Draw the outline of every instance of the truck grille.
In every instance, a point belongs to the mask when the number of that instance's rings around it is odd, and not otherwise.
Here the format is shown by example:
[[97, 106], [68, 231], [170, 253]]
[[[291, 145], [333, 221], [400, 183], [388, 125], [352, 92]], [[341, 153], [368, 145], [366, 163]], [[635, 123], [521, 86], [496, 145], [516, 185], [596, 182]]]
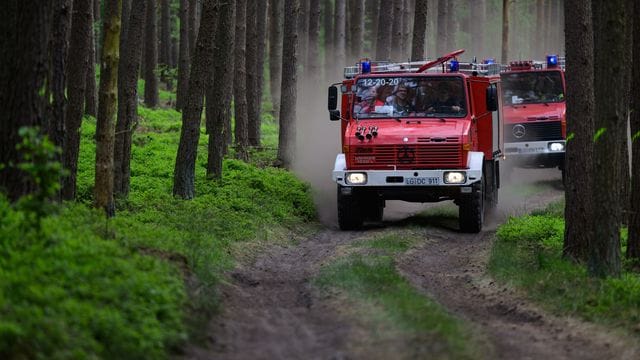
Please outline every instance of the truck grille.
[[505, 142], [539, 141], [563, 139], [562, 138], [561, 122], [557, 121], [547, 122], [523, 123], [505, 125], [504, 138]]
[[357, 146], [351, 148], [348, 157], [349, 169], [366, 169], [389, 170], [395, 166], [396, 169], [427, 169], [458, 168], [467, 167], [463, 163], [462, 144], [444, 143], [429, 143], [425, 144], [397, 145]]

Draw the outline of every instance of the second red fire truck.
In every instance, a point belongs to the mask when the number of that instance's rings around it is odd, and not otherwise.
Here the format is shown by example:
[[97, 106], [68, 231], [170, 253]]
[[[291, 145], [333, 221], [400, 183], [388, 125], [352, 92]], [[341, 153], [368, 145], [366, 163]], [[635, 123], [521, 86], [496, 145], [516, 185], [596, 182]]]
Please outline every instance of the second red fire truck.
[[494, 207], [497, 203], [500, 171], [499, 160], [503, 154], [503, 146], [500, 81], [498, 64], [459, 63], [455, 58], [464, 51], [459, 50], [433, 61], [396, 64], [361, 61], [357, 66], [345, 68], [345, 79], [339, 84], [341, 92], [341, 106], [338, 111], [338, 86], [329, 87], [329, 104], [330, 118], [341, 122], [342, 148], [335, 161], [332, 178], [337, 184], [338, 222], [341, 229], [358, 229], [366, 220], [381, 221], [386, 200], [402, 200], [412, 202], [437, 202], [452, 199], [459, 207], [459, 227], [463, 232], [479, 232], [483, 227], [485, 209]]

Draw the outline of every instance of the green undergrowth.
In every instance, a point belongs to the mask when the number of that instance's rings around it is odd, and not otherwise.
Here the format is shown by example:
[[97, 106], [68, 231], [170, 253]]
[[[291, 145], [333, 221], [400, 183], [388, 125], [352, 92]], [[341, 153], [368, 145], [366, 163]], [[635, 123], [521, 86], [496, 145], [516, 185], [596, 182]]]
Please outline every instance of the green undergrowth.
[[409, 228], [355, 241], [342, 255], [322, 269], [314, 284], [326, 291], [332, 289], [346, 295], [354, 309], [373, 308], [377, 311], [364, 314], [355, 310], [359, 317], [364, 317], [369, 329], [384, 329], [373, 333], [370, 346], [388, 341], [390, 337], [408, 344], [420, 343], [416, 346], [407, 346], [393, 356], [397, 358], [417, 358], [421, 357], [436, 358], [474, 358], [473, 352], [477, 345], [469, 329], [461, 322], [447, 313], [445, 309], [413, 288], [409, 282], [400, 275], [396, 266], [396, 258], [423, 240], [419, 232]]
[[[640, 321], [640, 276], [636, 273], [625, 271], [620, 278], [597, 279], [588, 276], [585, 267], [562, 259], [562, 250], [564, 233], [563, 204], [562, 202], [551, 204], [549, 208], [527, 216], [512, 218], [498, 229], [489, 265], [489, 269], [492, 275], [501, 281], [513, 284], [524, 291], [532, 298], [558, 314], [577, 316], [589, 321], [605, 324], [615, 328], [620, 328], [638, 336], [638, 325]], [[622, 231], [622, 249], [626, 246], [626, 231]]]
[[[216, 290], [226, 271], [238, 261], [255, 255], [274, 242], [291, 242], [291, 232], [312, 231], [315, 210], [309, 186], [285, 170], [269, 167], [275, 156], [256, 149], [249, 164], [229, 158], [224, 160], [222, 180], [206, 180], [207, 139], [202, 128], [196, 166], [196, 197], [188, 202], [172, 197], [173, 172], [180, 132], [181, 114], [171, 109], [150, 109], [139, 107], [140, 117], [132, 140], [131, 181], [130, 195], [125, 199], [117, 199], [116, 217], [108, 220], [98, 211], [92, 209], [95, 159], [95, 119], [88, 117], [83, 120], [77, 180], [77, 202], [65, 203], [58, 212], [44, 219], [41, 233], [26, 226], [26, 215], [5, 200], [0, 201], [0, 358], [165, 358], [198, 330], [216, 310], [220, 300]], [[275, 147], [273, 134], [277, 132], [272, 118], [264, 116], [265, 147]]]

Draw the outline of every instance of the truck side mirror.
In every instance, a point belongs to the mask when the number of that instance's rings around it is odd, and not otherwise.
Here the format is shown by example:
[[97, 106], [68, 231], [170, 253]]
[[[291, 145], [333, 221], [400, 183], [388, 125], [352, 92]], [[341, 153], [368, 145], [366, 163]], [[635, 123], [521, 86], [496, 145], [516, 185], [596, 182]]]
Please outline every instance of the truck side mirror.
[[490, 85], [486, 90], [486, 102], [487, 110], [491, 112], [496, 111], [498, 108], [497, 87], [494, 85]]
[[337, 108], [338, 90], [336, 86], [330, 86], [328, 89], [328, 108], [330, 115], [330, 120], [340, 120], [340, 112]]

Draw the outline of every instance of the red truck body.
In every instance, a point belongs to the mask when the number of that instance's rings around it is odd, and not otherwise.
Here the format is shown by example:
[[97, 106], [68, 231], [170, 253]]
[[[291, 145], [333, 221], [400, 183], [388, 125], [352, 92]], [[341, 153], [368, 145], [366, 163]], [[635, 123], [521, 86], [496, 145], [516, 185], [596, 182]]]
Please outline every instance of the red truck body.
[[338, 90], [333, 86], [329, 91], [331, 119], [341, 121], [342, 152], [337, 156], [332, 176], [338, 187], [338, 222], [342, 229], [360, 228], [365, 220], [381, 221], [385, 200], [401, 200], [413, 202], [432, 202], [452, 200], [460, 206], [460, 229], [469, 232], [478, 232], [482, 227], [485, 208], [496, 206], [499, 183], [499, 163], [503, 147], [499, 65], [463, 64], [454, 60], [461, 50], [427, 63], [386, 64], [372, 67], [369, 72], [366, 63], [345, 70], [345, 78], [340, 85], [342, 91], [340, 112], [334, 109]]

